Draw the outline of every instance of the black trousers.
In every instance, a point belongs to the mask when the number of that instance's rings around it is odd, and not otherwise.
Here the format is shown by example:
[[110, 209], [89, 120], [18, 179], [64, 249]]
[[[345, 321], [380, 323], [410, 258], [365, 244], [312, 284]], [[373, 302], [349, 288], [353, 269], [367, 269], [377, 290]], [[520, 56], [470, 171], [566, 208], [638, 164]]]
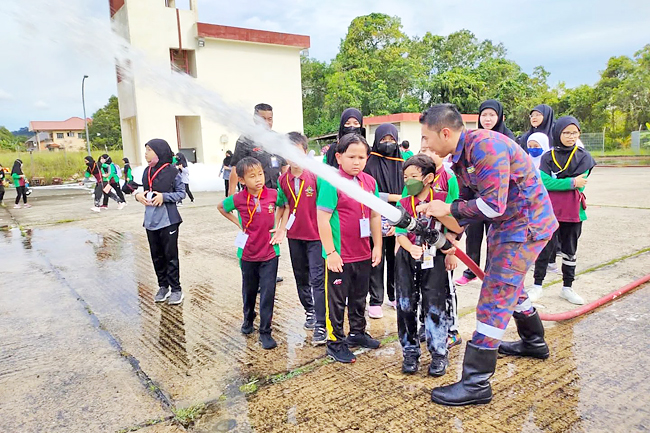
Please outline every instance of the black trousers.
[[229, 195], [229, 183], [230, 183], [229, 179], [224, 179], [225, 189], [225, 197], [228, 197]]
[[252, 324], [255, 318], [255, 310], [258, 288], [260, 293], [260, 323], [259, 330], [260, 334], [270, 334], [273, 314], [278, 264], [278, 257], [274, 257], [273, 259], [261, 262], [253, 262], [241, 260], [243, 312], [244, 320]]
[[398, 335], [404, 354], [411, 354], [420, 355], [420, 345], [418, 335], [418, 305], [424, 313], [425, 333], [427, 341], [427, 348], [431, 354], [443, 355], [447, 353], [447, 338], [451, 319], [448, 312], [448, 300], [451, 292], [448, 273], [445, 269], [444, 254], [438, 252], [433, 259], [434, 267], [429, 269], [421, 269], [421, 263], [415, 261], [407, 250], [400, 248], [397, 253], [396, 260], [396, 275], [397, 313]]
[[[112, 190], [107, 194], [103, 192], [103, 206], [107, 206], [108, 204], [109, 197], [117, 201], [118, 203], [125, 202], [124, 196], [118, 183], [112, 179], [108, 182], [115, 191], [114, 194]], [[104, 182], [104, 187], [106, 184]]]
[[[466, 254], [480, 267], [481, 250], [484, 234], [486, 237], [490, 226], [489, 222], [483, 221], [469, 224], [466, 230]], [[477, 277], [470, 269], [466, 269], [463, 274], [468, 279], [473, 279]], [[487, 269], [487, 262], [485, 267]]]
[[158, 281], [158, 285], [163, 288], [170, 287], [173, 292], [181, 291], [178, 249], [178, 240], [179, 224], [174, 224], [157, 230], [146, 230], [150, 249], [151, 257]]
[[5, 188], [3, 184], [1, 183], [4, 181], [0, 180], [0, 204], [3, 201], [5, 192]]
[[94, 192], [94, 203], [96, 207], [100, 207], [100, 200], [103, 196], [104, 200], [102, 205], [107, 206], [109, 197], [115, 201], [120, 202], [118, 197], [112, 190], [107, 194], [103, 193], [103, 188], [106, 184], [101, 182], [97, 182]]
[[564, 287], [571, 287], [575, 277], [576, 257], [578, 240], [581, 234], [582, 222], [559, 222], [559, 227], [554, 234], [551, 240], [542, 251], [535, 262], [534, 275], [534, 281], [536, 285], [541, 285], [546, 275], [548, 263], [555, 262], [556, 251], [559, 247], [562, 259], [562, 267], [563, 283]]
[[[386, 289], [389, 301], [395, 301], [395, 236], [383, 237], [382, 248], [382, 258], [380, 264], [371, 270], [370, 285], [370, 297], [369, 306], [382, 306], [384, 299], [384, 274], [385, 262], [387, 267]], [[372, 239], [371, 244], [372, 247]]]
[[17, 195], [15, 201], [15, 205], [19, 204], [21, 198], [21, 196], [24, 204], [26, 204], [27, 203], [26, 188], [25, 186], [18, 186], [17, 188], [16, 186], [16, 191]]
[[366, 328], [365, 309], [366, 298], [369, 290], [371, 267], [371, 260], [358, 261], [360, 262], [345, 263], [341, 273], [331, 271], [327, 268], [325, 284], [326, 288], [327, 312], [328, 346], [346, 345], [343, 323], [347, 299], [347, 304], [350, 333], [365, 333]]
[[320, 241], [311, 241], [292, 239], [288, 239], [292, 266], [297, 288], [299, 299], [306, 313], [315, 313], [317, 325], [326, 327], [325, 310], [324, 263], [322, 256], [322, 245]]
[[184, 184], [185, 188], [185, 192], [190, 199], [192, 203], [194, 201], [194, 197], [191, 191], [190, 192], [189, 184]]

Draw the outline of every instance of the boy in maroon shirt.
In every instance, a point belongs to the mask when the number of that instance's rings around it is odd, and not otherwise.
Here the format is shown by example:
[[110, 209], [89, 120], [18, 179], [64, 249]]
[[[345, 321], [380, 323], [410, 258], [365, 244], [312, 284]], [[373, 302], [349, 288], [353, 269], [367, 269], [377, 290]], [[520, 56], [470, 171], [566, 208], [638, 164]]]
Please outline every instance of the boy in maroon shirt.
[[[281, 220], [283, 212], [276, 212], [276, 207], [283, 207], [285, 203], [279, 199], [277, 191], [266, 187], [262, 165], [256, 158], [246, 157], [237, 162], [236, 169], [239, 182], [247, 187], [236, 194], [225, 199], [218, 207], [220, 213], [242, 230], [238, 235], [235, 244], [238, 248], [238, 255], [242, 272], [243, 320], [241, 332], [247, 335], [253, 332], [253, 325], [258, 287], [260, 292], [260, 341], [264, 349], [274, 349], [277, 345], [271, 334], [271, 327], [274, 304], [279, 251], [279, 246], [284, 236], [284, 221]], [[239, 219], [231, 213], [235, 208], [239, 214]]]
[[[287, 234], [293, 271], [297, 287], [299, 299], [305, 310], [306, 320], [304, 325], [305, 329], [313, 329], [312, 344], [316, 345], [325, 344], [327, 337], [325, 313], [324, 264], [322, 257], [322, 246], [319, 236], [317, 220], [316, 195], [317, 187], [317, 176], [290, 161], [290, 170], [281, 175], [278, 182], [278, 195], [280, 200], [286, 203], [284, 210]], [[290, 132], [288, 138], [305, 154], [308, 148], [308, 138], [298, 132]]]

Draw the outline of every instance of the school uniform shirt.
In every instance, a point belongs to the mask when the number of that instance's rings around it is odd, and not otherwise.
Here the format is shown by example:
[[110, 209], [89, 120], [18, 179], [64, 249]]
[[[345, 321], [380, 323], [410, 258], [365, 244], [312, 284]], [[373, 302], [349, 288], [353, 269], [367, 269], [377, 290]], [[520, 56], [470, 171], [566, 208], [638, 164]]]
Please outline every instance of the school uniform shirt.
[[488, 243], [524, 242], [531, 236], [533, 240], [542, 240], [550, 238], [558, 226], [549, 197], [529, 156], [521, 147], [501, 134], [488, 130], [480, 129], [471, 131], [463, 131], [456, 148], [452, 155], [453, 166], [460, 185], [465, 187], [477, 194], [477, 198], [465, 201], [465, 197], [453, 202], [451, 208], [452, 214], [461, 226], [477, 221], [492, 221], [492, 226], [488, 235]]
[[102, 163], [102, 173], [103, 181], [106, 182], [111, 182], [111, 180], [115, 182], [115, 183], [119, 183], [119, 178], [116, 170], [114, 164], [108, 164], [104, 163], [103, 165]]
[[[317, 176], [304, 169], [300, 176], [296, 177], [289, 170], [281, 175], [278, 182], [278, 192], [279, 200], [283, 201], [288, 204], [292, 215], [295, 209], [295, 219], [293, 224], [287, 232], [287, 238], [292, 239], [310, 241], [315, 241], [320, 240], [318, 229], [316, 200], [317, 198]], [[296, 201], [298, 205], [296, 208]]]
[[[371, 259], [370, 237], [361, 238], [360, 221], [363, 217], [370, 219], [372, 210], [337, 189], [319, 177], [318, 181], [317, 209], [332, 213], [330, 224], [335, 248], [344, 263], [352, 263]], [[379, 194], [375, 180], [367, 174], [362, 172], [354, 177], [349, 175], [339, 168], [340, 175], [357, 183], [366, 191], [370, 192], [379, 198]], [[323, 249], [323, 257], [327, 259], [327, 252]]]
[[279, 198], [277, 190], [265, 187], [261, 191], [258, 197], [249, 194], [246, 188], [234, 195], [227, 198], [223, 201], [223, 207], [226, 212], [238, 211], [240, 224], [248, 238], [244, 248], [238, 248], [238, 258], [246, 261], [255, 262], [267, 261], [280, 255], [279, 245], [270, 245], [272, 235], [271, 231], [275, 225], [275, 212], [277, 206], [284, 206], [285, 202]]

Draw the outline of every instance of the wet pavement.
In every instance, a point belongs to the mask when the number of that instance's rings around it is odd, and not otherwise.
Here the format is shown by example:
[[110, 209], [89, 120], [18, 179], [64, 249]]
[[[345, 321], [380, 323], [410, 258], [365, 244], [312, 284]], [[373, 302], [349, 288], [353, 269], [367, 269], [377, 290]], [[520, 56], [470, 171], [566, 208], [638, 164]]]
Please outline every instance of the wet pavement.
[[[280, 346], [273, 351], [263, 351], [255, 336], [241, 336], [241, 278], [232, 244], [237, 230], [215, 211], [220, 193], [197, 193], [197, 203], [180, 208], [185, 221], [180, 228], [181, 278], [186, 297], [182, 307], [153, 304], [156, 285], [142, 223], [142, 206], [131, 201], [124, 211], [112, 209], [93, 215], [89, 193], [80, 190], [36, 191], [30, 198], [33, 209], [0, 209], [0, 243], [0, 276], [3, 287], [0, 296], [0, 431], [117, 431], [130, 428], [148, 432], [184, 431], [183, 426], [171, 420], [177, 410], [205, 412], [189, 430], [200, 432], [239, 431], [644, 431], [650, 430], [648, 386], [641, 373], [649, 371], [648, 286], [584, 318], [558, 325], [546, 324], [552, 355], [548, 361], [501, 359], [494, 379], [495, 401], [484, 408], [448, 409], [430, 404], [428, 394], [431, 387], [452, 382], [460, 373], [463, 348], [453, 348], [450, 371], [441, 379], [401, 375], [401, 351], [396, 339], [395, 311], [384, 306], [384, 320], [369, 320], [370, 333], [386, 342], [380, 350], [363, 354], [352, 367], [329, 363], [322, 347], [313, 347], [303, 326], [304, 316], [296, 294], [285, 242], [279, 272], [286, 280], [277, 289], [273, 332]], [[647, 273], [650, 268], [650, 199], [633, 191], [650, 187], [650, 171], [642, 169], [603, 169], [590, 179], [589, 216], [581, 237], [576, 288], [589, 302]], [[479, 283], [458, 288], [462, 338], [470, 338]], [[548, 275], [549, 286], [537, 306], [544, 312], [558, 312], [572, 308], [558, 297], [557, 275]], [[621, 236], [611, 229], [613, 220], [623, 227], [635, 227], [634, 236]]]

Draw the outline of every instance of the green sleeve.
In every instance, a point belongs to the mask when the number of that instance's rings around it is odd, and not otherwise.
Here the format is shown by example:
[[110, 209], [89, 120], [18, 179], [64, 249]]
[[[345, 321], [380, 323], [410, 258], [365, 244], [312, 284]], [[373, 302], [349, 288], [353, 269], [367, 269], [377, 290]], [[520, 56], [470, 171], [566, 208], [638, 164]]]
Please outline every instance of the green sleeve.
[[131, 182], [132, 180], [133, 182], [132, 170], [129, 166], [126, 173], [127, 179], [127, 181]]
[[91, 175], [89, 171], [85, 171], [84, 173], [84, 177], [87, 178], [89, 178]]
[[222, 203], [223, 207], [226, 212], [231, 212], [236, 209], [235, 208], [233, 196], [230, 196], [225, 199], [224, 199]]
[[327, 162], [327, 155], [326, 153], [323, 155], [322, 162], [326, 164]]
[[322, 208], [327, 209], [333, 211], [336, 209], [338, 201], [338, 194], [336, 189], [332, 185], [318, 177], [317, 190], [317, 198], [316, 203], [318, 208]]
[[544, 185], [548, 191], [568, 191], [574, 189], [573, 184], [572, 178], [555, 179], [550, 176], [542, 171], [541, 174], [541, 178]]
[[448, 189], [446, 198], [445, 203], [449, 204], [458, 199], [459, 197], [459, 187], [457, 177], [454, 175], [448, 179]]
[[278, 185], [277, 189], [277, 193], [276, 206], [280, 207], [284, 206], [288, 204], [288, 200], [281, 187]]
[[378, 185], [376, 181], [375, 184], [376, 184], [375, 186], [375, 190], [374, 195], [377, 197], [379, 197]]
[[176, 166], [178, 163], [178, 158], [177, 160], [176, 156], [174, 156], [172, 161], [172, 165]]
[[[407, 234], [408, 232], [406, 229], [395, 227], [395, 233], [398, 234]], [[401, 210], [403, 208], [401, 204], [401, 202], [397, 202], [396, 207]]]

